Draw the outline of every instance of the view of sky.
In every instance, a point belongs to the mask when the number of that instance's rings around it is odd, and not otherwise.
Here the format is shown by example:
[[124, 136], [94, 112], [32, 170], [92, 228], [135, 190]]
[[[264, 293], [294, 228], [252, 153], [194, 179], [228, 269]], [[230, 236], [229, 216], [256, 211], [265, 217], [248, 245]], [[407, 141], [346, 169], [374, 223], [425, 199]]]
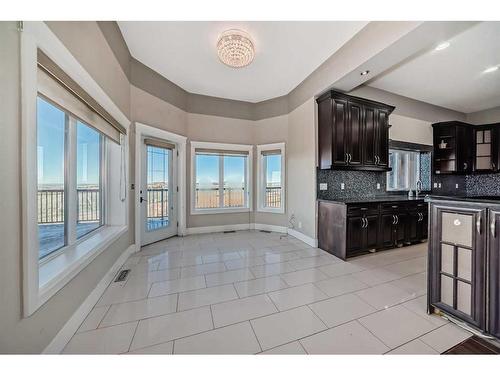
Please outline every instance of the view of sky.
[[281, 155], [268, 155], [265, 157], [266, 169], [266, 182], [268, 186], [280, 186], [281, 178]]
[[99, 185], [100, 163], [99, 159], [100, 155], [100, 133], [92, 128], [78, 121], [77, 124], [77, 187], [88, 185]]
[[148, 185], [156, 185], [163, 184], [165, 187], [168, 186], [168, 166], [169, 154], [170, 150], [165, 149], [151, 146], [147, 146], [147, 181]]
[[[200, 189], [217, 188], [219, 181], [219, 165], [220, 159], [218, 155], [198, 154], [196, 157], [196, 181], [197, 185]], [[245, 176], [245, 156], [223, 156], [224, 174], [225, 187], [237, 188], [241, 188], [244, 186]]]

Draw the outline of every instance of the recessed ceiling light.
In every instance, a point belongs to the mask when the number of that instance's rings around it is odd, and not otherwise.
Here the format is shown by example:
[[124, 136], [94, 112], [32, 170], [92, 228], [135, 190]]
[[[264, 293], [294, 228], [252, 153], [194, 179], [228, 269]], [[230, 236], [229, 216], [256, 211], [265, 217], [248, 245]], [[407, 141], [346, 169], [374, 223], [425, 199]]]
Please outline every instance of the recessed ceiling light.
[[366, 70], [362, 72], [359, 74], [362, 76], [368, 75], [370, 72], [369, 70]]
[[499, 66], [494, 66], [490, 67], [484, 70], [484, 73], [490, 73], [498, 70], [499, 68]]
[[435, 47], [435, 50], [438, 51], [443, 50], [449, 47], [450, 45], [450, 43], [449, 42], [446, 42], [442, 43]]

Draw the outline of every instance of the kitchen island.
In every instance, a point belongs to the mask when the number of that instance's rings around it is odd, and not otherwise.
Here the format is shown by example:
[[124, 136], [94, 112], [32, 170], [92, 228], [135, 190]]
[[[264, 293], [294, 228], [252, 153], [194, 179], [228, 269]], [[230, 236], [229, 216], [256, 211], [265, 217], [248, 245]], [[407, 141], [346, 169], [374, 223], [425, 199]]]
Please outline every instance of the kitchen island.
[[429, 203], [430, 221], [430, 229], [428, 247], [428, 309], [430, 313], [439, 312], [457, 319], [473, 328], [493, 337], [500, 338], [500, 246], [499, 236], [500, 216], [500, 197], [452, 197], [430, 196], [425, 199]]

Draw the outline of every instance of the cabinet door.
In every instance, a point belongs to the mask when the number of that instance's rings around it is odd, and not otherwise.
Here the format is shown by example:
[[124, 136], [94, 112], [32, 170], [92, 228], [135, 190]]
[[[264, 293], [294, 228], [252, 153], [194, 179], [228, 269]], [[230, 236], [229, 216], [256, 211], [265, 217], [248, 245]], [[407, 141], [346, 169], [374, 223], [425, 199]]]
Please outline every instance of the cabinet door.
[[407, 218], [407, 222], [406, 229], [407, 229], [406, 236], [406, 242], [412, 243], [420, 241], [421, 227], [421, 216], [419, 211], [410, 211]]
[[365, 233], [364, 237], [365, 241], [364, 248], [367, 249], [374, 249], [378, 247], [379, 221], [379, 215], [372, 215], [364, 217], [366, 222], [365, 229]]
[[380, 215], [380, 231], [379, 233], [381, 246], [383, 247], [390, 248], [394, 246], [394, 239], [395, 215], [391, 213], [385, 213]]
[[488, 332], [500, 339], [500, 237], [500, 211], [491, 210], [489, 213], [489, 254], [489, 313]]
[[348, 109], [349, 119], [347, 129], [348, 135], [347, 140], [348, 165], [360, 165], [362, 162], [362, 121], [363, 113], [362, 115], [363, 106], [355, 102], [348, 102]]
[[371, 107], [365, 106], [363, 116], [363, 143], [364, 147], [363, 152], [363, 164], [366, 165], [372, 166], [376, 164], [376, 160], [375, 156], [379, 149], [378, 144], [378, 136], [376, 127], [375, 114], [375, 109]]
[[494, 172], [498, 171], [498, 132], [496, 126], [478, 126], [478, 128], [473, 130], [474, 134], [473, 153], [473, 170], [477, 172]]
[[465, 174], [468, 174], [472, 172], [472, 149], [471, 145], [472, 135], [472, 130], [468, 127], [462, 126], [458, 126], [456, 131], [457, 137], [456, 142], [458, 162], [456, 168], [457, 166], [457, 172]]
[[421, 240], [424, 240], [428, 238], [428, 225], [429, 227], [428, 212], [426, 211], [422, 211], [422, 216], [423, 218], [421, 222]]
[[401, 211], [396, 213], [396, 222], [394, 230], [394, 240], [396, 244], [396, 245], [400, 245], [405, 244], [408, 219], [408, 213], [404, 211]]
[[375, 153], [378, 157], [378, 161], [377, 165], [385, 167], [389, 166], [388, 165], [388, 143], [389, 139], [388, 124], [388, 119], [389, 115], [388, 111], [381, 109], [377, 110], [376, 128], [377, 126], [377, 141], [378, 151]]
[[486, 209], [473, 208], [469, 206], [463, 207], [459, 205], [448, 206], [432, 204], [432, 220], [433, 224], [430, 248], [431, 252], [430, 267], [430, 304], [479, 328], [484, 330], [485, 320], [485, 278], [486, 216]]
[[332, 108], [333, 114], [333, 153], [332, 166], [343, 166], [347, 165], [348, 141], [348, 135], [347, 131], [348, 119], [347, 100], [337, 98], [333, 100]]
[[318, 161], [320, 169], [330, 169], [332, 165], [332, 156], [333, 134], [332, 102], [332, 99], [327, 99], [318, 103]]
[[354, 217], [347, 217], [347, 245], [346, 243], [347, 256], [349, 253], [361, 251], [363, 248], [363, 233], [364, 235], [363, 225], [364, 221], [361, 216]]

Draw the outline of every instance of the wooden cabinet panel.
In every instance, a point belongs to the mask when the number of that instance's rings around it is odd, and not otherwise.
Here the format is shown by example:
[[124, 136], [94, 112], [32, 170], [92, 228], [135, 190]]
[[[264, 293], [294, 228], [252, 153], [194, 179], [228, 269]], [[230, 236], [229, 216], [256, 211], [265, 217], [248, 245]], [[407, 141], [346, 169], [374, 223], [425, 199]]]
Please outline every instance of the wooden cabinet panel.
[[363, 140], [362, 133], [362, 128], [363, 106], [357, 103], [353, 102], [349, 102], [348, 106], [349, 118], [347, 129], [348, 133], [347, 142], [348, 164], [351, 165], [361, 165], [362, 163]]
[[364, 165], [373, 166], [376, 164], [376, 153], [379, 149], [378, 144], [378, 134], [375, 123], [375, 109], [367, 106], [364, 108], [363, 125], [363, 135], [364, 139], [363, 162]]
[[431, 254], [429, 275], [430, 279], [430, 303], [434, 306], [471, 324], [481, 329], [485, 329], [485, 300], [486, 234], [486, 209], [457, 204], [452, 206], [447, 205], [431, 204], [433, 226], [431, 238]]
[[343, 166], [347, 165], [348, 157], [348, 118], [349, 118], [346, 99], [334, 99], [332, 108], [333, 114], [333, 147], [332, 145], [333, 153], [332, 166]]
[[377, 248], [379, 243], [378, 239], [379, 229], [379, 214], [375, 215], [367, 216], [365, 218], [366, 225], [365, 223], [365, 235], [364, 233], [365, 239], [364, 248], [369, 250]]
[[358, 252], [363, 249], [363, 233], [364, 220], [361, 216], [354, 217], [347, 217], [347, 253]]
[[388, 145], [389, 137], [389, 126], [388, 122], [389, 112], [382, 109], [377, 109], [376, 131], [377, 134], [376, 139], [376, 145], [378, 146], [378, 150], [376, 150], [377, 162], [377, 166], [387, 167], [388, 165], [389, 149]]
[[488, 257], [489, 261], [489, 315], [488, 330], [491, 334], [500, 339], [500, 210], [490, 210], [488, 223], [489, 223], [488, 233], [489, 239]]
[[332, 165], [332, 155], [333, 135], [332, 102], [329, 100], [324, 100], [318, 103], [318, 137], [319, 169], [330, 169]]

